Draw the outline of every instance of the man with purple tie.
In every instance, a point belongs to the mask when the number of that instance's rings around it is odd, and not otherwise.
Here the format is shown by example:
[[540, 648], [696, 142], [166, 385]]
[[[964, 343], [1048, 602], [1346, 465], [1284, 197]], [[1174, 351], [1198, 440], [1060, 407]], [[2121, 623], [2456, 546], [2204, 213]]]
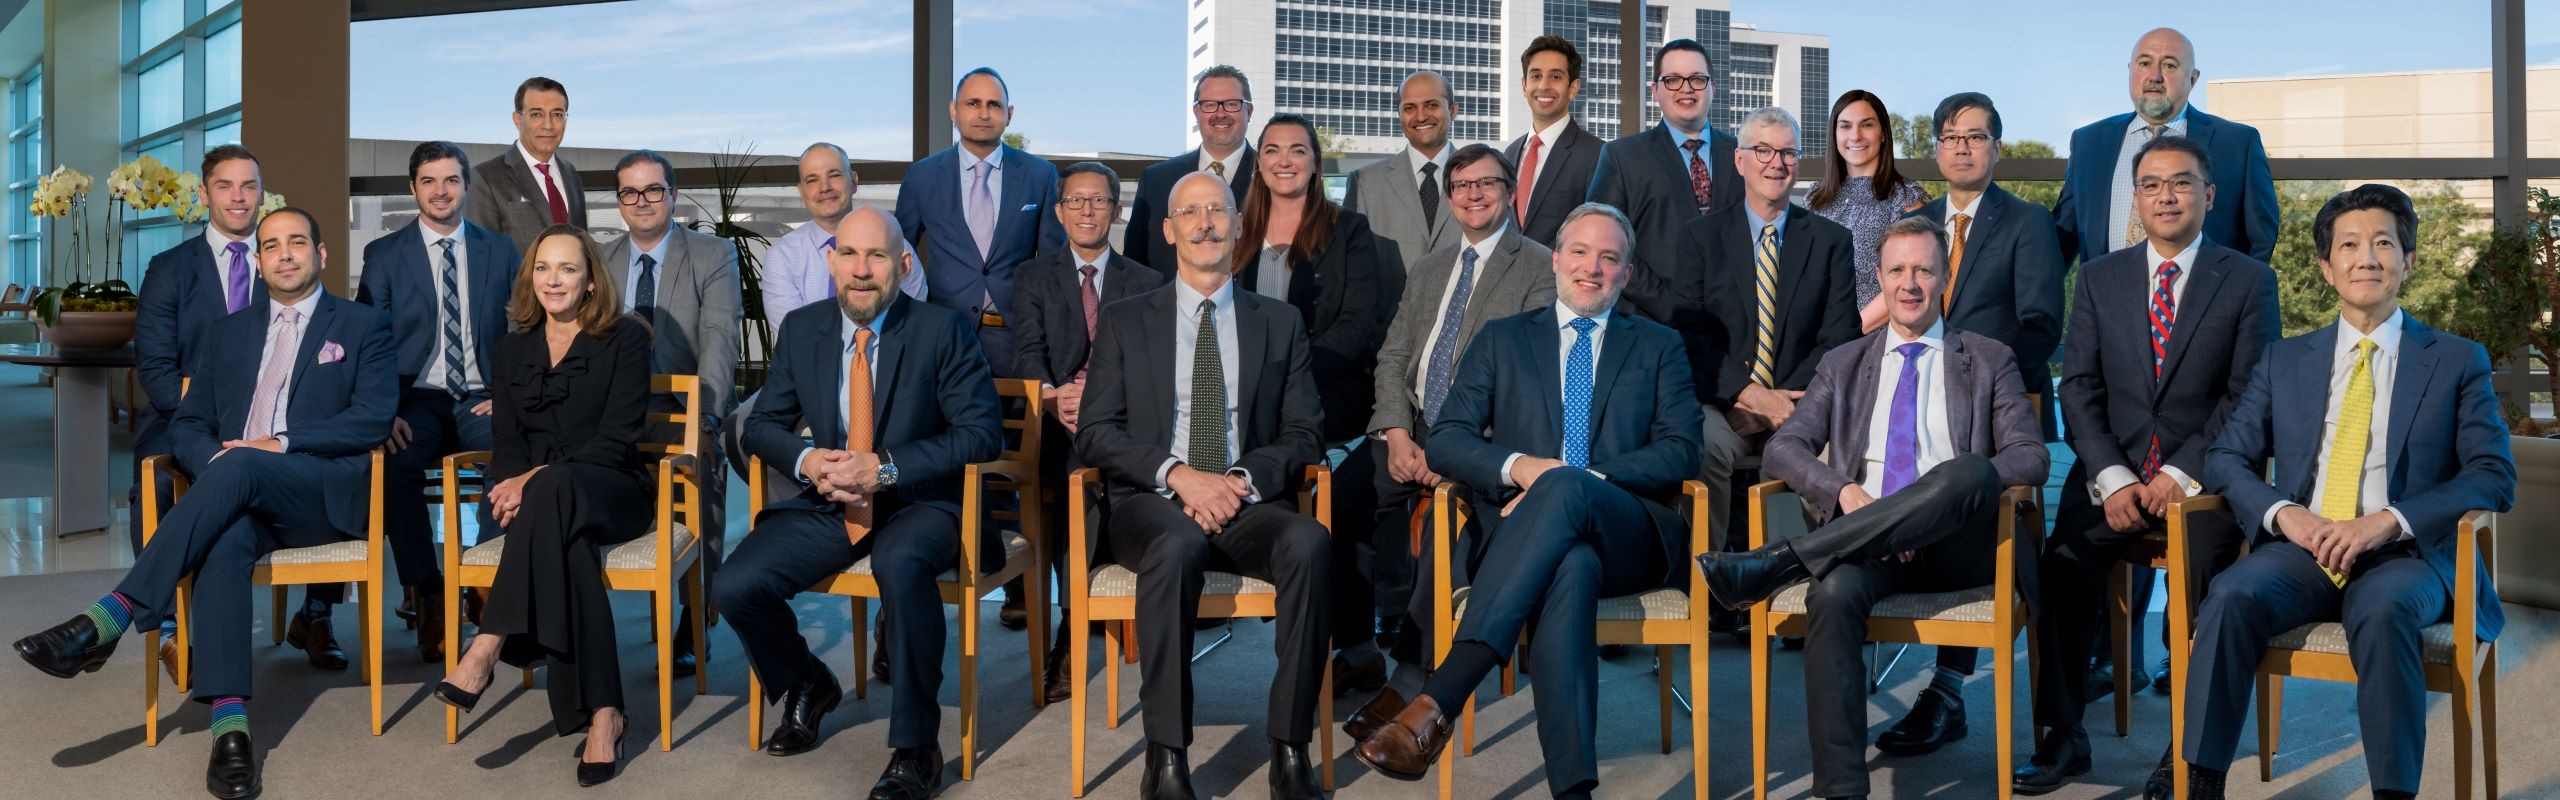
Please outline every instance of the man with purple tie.
[[1058, 171], [1051, 162], [1005, 145], [1002, 139], [1014, 111], [1004, 80], [993, 68], [979, 67], [966, 72], [955, 86], [949, 112], [959, 143], [917, 161], [904, 175], [894, 213], [904, 237], [920, 255], [932, 303], [960, 311], [977, 321], [978, 337], [996, 377], [1024, 377], [1025, 371], [1016, 369], [1017, 343], [1006, 319], [1013, 313], [1014, 281], [1018, 266], [1037, 254], [1066, 244], [1065, 230], [1049, 210], [1058, 200]]

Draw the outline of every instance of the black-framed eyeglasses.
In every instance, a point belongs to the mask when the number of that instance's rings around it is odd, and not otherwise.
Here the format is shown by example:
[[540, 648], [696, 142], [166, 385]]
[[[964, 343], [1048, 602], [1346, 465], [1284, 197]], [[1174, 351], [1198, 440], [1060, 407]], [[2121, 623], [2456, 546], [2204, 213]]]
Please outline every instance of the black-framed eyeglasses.
[[1939, 146], [1944, 149], [1967, 151], [1982, 149], [1994, 140], [1987, 134], [1977, 132], [1965, 134], [1946, 134], [1938, 136], [1936, 140]]
[[1224, 100], [1199, 100], [1191, 105], [1196, 112], [1204, 114], [1224, 112], [1229, 113], [1236, 113], [1242, 111], [1251, 105], [1249, 100], [1235, 99]]
[[2144, 196], [2158, 196], [2164, 190], [2181, 195], [2192, 195], [2198, 186], [2198, 181], [2190, 177], [2180, 176], [2167, 179], [2154, 178], [2138, 179], [2134, 187], [2137, 193]]
[[1712, 76], [1704, 74], [1692, 74], [1690, 75], [1663, 75], [1655, 78], [1655, 82], [1667, 90], [1681, 90], [1696, 91], [1704, 89], [1713, 82]]
[[1116, 201], [1112, 198], [1101, 195], [1062, 196], [1057, 203], [1061, 207], [1072, 211], [1090, 208], [1108, 210]]
[[654, 203], [666, 201], [670, 189], [663, 185], [654, 185], [641, 189], [622, 188], [614, 194], [622, 206], [635, 206], [643, 202]]
[[1471, 180], [1452, 180], [1447, 185], [1451, 194], [1455, 195], [1463, 192], [1507, 190], [1511, 184], [1510, 180], [1497, 176]]
[[1774, 159], [1783, 159], [1784, 164], [1792, 166], [1799, 162], [1800, 151], [1796, 149], [1781, 149], [1773, 148], [1763, 145], [1757, 145], [1747, 149], [1758, 162], [1764, 164], [1770, 163]]

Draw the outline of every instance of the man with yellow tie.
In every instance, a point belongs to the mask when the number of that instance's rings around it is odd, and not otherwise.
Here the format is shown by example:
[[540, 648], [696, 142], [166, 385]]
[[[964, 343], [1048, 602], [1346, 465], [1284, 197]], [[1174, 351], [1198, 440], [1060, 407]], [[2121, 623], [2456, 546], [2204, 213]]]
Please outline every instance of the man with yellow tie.
[[[2337, 195], [2315, 217], [2313, 233], [2323, 277], [2340, 293], [2340, 322], [2269, 346], [2206, 458], [2206, 485], [2225, 496], [2256, 548], [2215, 581], [2197, 614], [2185, 704], [2183, 747], [2194, 798], [2218, 800], [2248, 707], [2254, 672], [2271, 637], [2313, 622], [2342, 621], [2357, 681], [2357, 710], [2375, 798], [2413, 798], [2420, 785], [2426, 721], [2422, 631], [2451, 613], [2456, 523], [2469, 510], [2506, 511], [2514, 500], [2515, 470], [2482, 346], [2427, 327], [2399, 308], [2398, 291], [2411, 272], [2417, 220], [2409, 198], [2396, 188], [2368, 183]], [[2484, 563], [2478, 577], [2479, 635], [2494, 640], [2504, 619]]]

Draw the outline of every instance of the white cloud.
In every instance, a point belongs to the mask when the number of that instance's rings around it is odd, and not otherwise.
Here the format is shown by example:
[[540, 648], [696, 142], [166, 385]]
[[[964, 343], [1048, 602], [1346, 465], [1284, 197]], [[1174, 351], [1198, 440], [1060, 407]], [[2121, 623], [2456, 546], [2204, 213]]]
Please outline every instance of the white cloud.
[[639, 71], [823, 59], [902, 52], [911, 45], [910, 5], [892, 0], [832, 0], [823, 4], [786, 0], [659, 0], [514, 12], [504, 16], [462, 15], [415, 20], [406, 26], [413, 39], [437, 43], [422, 56], [431, 62], [458, 66], [525, 62], [530, 50], [544, 63], [576, 62], [589, 68]]

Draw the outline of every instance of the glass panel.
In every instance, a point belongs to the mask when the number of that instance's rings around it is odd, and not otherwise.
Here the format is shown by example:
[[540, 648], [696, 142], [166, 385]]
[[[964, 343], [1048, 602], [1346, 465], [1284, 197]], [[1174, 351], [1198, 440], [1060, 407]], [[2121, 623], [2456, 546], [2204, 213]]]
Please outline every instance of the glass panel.
[[241, 121], [234, 121], [221, 124], [207, 129], [204, 138], [204, 144], [208, 149], [216, 146], [239, 143], [240, 139]]
[[137, 121], [134, 135], [146, 134], [164, 129], [179, 122], [184, 116], [184, 58], [173, 57], [145, 70], [138, 79], [139, 88]]
[[17, 116], [12, 127], [20, 126], [41, 116], [43, 105], [43, 78], [40, 71], [31, 71], [22, 83], [23, 90], [20, 94]]
[[240, 103], [241, 89], [241, 25], [234, 24], [213, 33], [205, 39], [204, 109], [209, 113]]
[[124, 275], [119, 276], [130, 284], [138, 284], [151, 256], [176, 246], [185, 239], [188, 225], [169, 223], [145, 226], [129, 230], [125, 239]]
[[149, 50], [175, 35], [184, 25], [185, 3], [181, 0], [139, 0], [136, 16], [137, 34], [137, 52]]

